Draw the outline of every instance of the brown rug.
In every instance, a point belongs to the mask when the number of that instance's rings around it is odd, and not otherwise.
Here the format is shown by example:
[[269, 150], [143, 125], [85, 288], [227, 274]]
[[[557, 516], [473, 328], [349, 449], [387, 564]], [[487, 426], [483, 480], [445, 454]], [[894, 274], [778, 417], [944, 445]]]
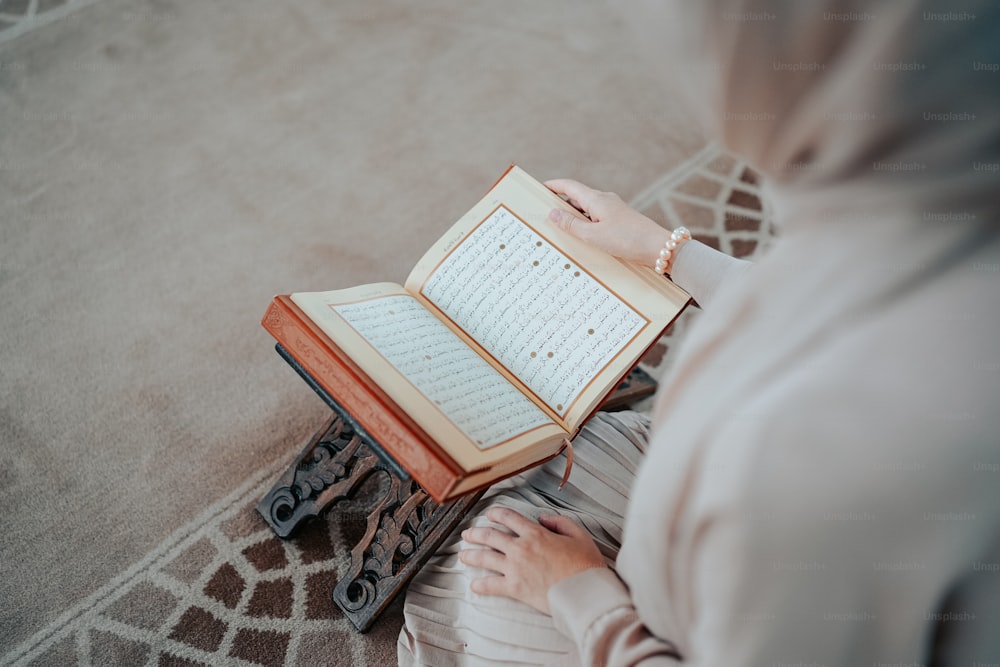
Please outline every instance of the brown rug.
[[[360, 635], [333, 604], [330, 595], [339, 572], [347, 566], [350, 548], [366, 530], [363, 505], [341, 505], [306, 526], [289, 541], [275, 538], [254, 507], [298, 450], [292, 448], [288, 459], [260, 472], [170, 536], [144, 558], [29, 639], [0, 657], [0, 664], [24, 666], [119, 665], [197, 666], [230, 665], [306, 666], [395, 664], [395, 639], [401, 623], [401, 598], [394, 602], [366, 635]], [[753, 258], [763, 252], [772, 237], [771, 221], [752, 173], [742, 164], [710, 146], [662, 178], [632, 201], [636, 207], [667, 226], [687, 225], [698, 239], [733, 255]], [[697, 312], [690, 309], [644, 360], [644, 367], [657, 376], [669, 366], [673, 349]]]

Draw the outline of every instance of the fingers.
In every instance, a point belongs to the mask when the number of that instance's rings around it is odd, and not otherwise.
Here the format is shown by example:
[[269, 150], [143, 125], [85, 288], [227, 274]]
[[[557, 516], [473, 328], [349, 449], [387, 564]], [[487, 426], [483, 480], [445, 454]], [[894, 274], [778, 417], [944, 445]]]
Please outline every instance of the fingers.
[[471, 581], [470, 587], [473, 592], [480, 595], [511, 597], [507, 590], [505, 577], [501, 575], [494, 575], [492, 576], [481, 577]]
[[463, 531], [461, 536], [467, 542], [471, 544], [481, 545], [489, 547], [503, 553], [507, 552], [511, 542], [515, 538], [508, 534], [490, 527], [473, 527]]
[[477, 567], [498, 572], [502, 572], [503, 570], [505, 555], [492, 549], [464, 549], [459, 552], [459, 560], [463, 563], [470, 566]]
[[587, 239], [588, 225], [592, 224], [592, 222], [574, 213], [561, 209], [552, 209], [549, 214], [549, 220], [559, 228], [578, 238], [585, 240]]
[[595, 204], [598, 197], [601, 192], [572, 179], [553, 179], [545, 181], [545, 185], [558, 194], [568, 197], [570, 203], [577, 207], [589, 212]]
[[585, 530], [569, 517], [560, 515], [543, 515], [538, 518], [540, 524], [546, 528], [558, 534], [573, 537], [580, 537], [584, 534], [589, 535]]
[[511, 509], [503, 507], [492, 507], [486, 512], [486, 516], [489, 520], [504, 526], [511, 530], [517, 535], [524, 535], [533, 532], [538, 528], [538, 524], [526, 518], [519, 513]]

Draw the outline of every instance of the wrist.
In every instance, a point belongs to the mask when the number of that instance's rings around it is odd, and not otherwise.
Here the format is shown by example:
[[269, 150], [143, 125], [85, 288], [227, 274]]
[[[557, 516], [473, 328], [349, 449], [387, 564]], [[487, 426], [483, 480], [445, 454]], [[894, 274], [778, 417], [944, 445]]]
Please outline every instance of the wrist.
[[691, 233], [686, 227], [680, 226], [672, 231], [662, 247], [659, 249], [657, 258], [654, 265], [654, 270], [658, 273], [670, 276], [674, 260], [681, 247], [691, 239]]
[[655, 230], [643, 241], [646, 245], [645, 256], [643, 262], [644, 265], [654, 269], [659, 258], [659, 252], [671, 238], [672, 230], [657, 225]]

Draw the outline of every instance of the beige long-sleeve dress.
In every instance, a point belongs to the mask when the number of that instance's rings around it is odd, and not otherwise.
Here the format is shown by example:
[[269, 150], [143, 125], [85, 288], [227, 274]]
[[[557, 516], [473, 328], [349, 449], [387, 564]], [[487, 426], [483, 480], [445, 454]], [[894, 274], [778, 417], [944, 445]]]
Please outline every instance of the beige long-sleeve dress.
[[[694, 242], [682, 247], [672, 275], [705, 309], [682, 343], [674, 366], [661, 383], [651, 425], [632, 413], [595, 418], [575, 443], [579, 462], [565, 491], [555, 491], [558, 463], [499, 486], [479, 507], [501, 502], [529, 514], [555, 509], [578, 518], [598, 542], [615, 567], [585, 571], [550, 589], [551, 618], [508, 600], [475, 596], [467, 588], [473, 573], [457, 562], [455, 540], [415, 580], [408, 593], [399, 653], [401, 664], [456, 665], [582, 664], [587, 665], [820, 666], [1000, 665], [1000, 84], [986, 63], [1000, 62], [1000, 6], [993, 0], [971, 0], [942, 7], [930, 1], [851, 4], [829, 0], [711, 0], [677, 3], [630, 0], [634, 22], [664, 63], [688, 73], [714, 137], [762, 172], [781, 232], [771, 251], [748, 271]], [[704, 52], [685, 62], [673, 49], [685, 42]]]
[[[995, 241], [957, 253], [934, 270], [949, 277], [923, 278], [931, 259], [904, 267], [880, 259], [874, 244], [861, 245], [853, 259], [889, 279], [877, 290], [872, 281], [846, 279], [835, 260], [816, 258], [827, 269], [790, 287], [783, 259], [826, 246], [822, 235], [784, 238], [769, 258], [751, 270], [697, 243], [688, 244], [676, 260], [675, 277], [705, 307], [704, 322], [690, 333], [684, 361], [661, 391], [654, 433], [637, 413], [597, 415], [575, 442], [577, 461], [567, 489], [557, 490], [562, 465], [558, 460], [495, 488], [467, 523], [484, 525], [486, 507], [502, 503], [530, 516], [553, 511], [573, 516], [590, 531], [615, 569], [588, 571], [557, 584], [550, 592], [551, 618], [514, 601], [471, 594], [468, 581], [483, 574], [458, 562], [459, 532], [410, 585], [399, 646], [400, 664], [453, 665], [583, 664], [588, 665], [868, 665], [991, 664], [1000, 654], [1000, 247]], [[777, 308], [769, 290], [796, 293], [799, 307]], [[853, 283], [852, 298], [830, 299], [833, 284]], [[910, 233], [884, 242], [925, 247]]]

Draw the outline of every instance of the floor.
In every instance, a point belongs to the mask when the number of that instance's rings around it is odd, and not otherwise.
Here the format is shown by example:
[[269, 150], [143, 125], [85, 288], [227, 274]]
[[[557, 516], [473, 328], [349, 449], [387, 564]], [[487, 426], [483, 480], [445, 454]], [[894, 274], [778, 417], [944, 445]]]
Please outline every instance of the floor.
[[[503, 3], [364, 1], [275, 3], [262, 0], [185, 3], [173, 0], [0, 0], [0, 467], [0, 664], [64, 664], [68, 654], [81, 664], [157, 664], [161, 651], [127, 649], [100, 629], [60, 635], [92, 611], [180, 533], [206, 524], [215, 509], [262, 483], [267, 472], [283, 465], [322, 418], [323, 407], [277, 357], [258, 321], [273, 294], [402, 279], [424, 249], [514, 161], [539, 178], [570, 176], [633, 199], [701, 148], [701, 135], [632, 51], [623, 23], [602, 3], [512, 1]], [[350, 655], [377, 665], [392, 647], [345, 635]], [[232, 609], [196, 587], [200, 606], [223, 615], [248, 608], [251, 591]], [[228, 624], [217, 645], [229, 651], [243, 626]], [[200, 655], [190, 644], [164, 639], [170, 651]], [[170, 616], [142, 637], [170, 636]]]

